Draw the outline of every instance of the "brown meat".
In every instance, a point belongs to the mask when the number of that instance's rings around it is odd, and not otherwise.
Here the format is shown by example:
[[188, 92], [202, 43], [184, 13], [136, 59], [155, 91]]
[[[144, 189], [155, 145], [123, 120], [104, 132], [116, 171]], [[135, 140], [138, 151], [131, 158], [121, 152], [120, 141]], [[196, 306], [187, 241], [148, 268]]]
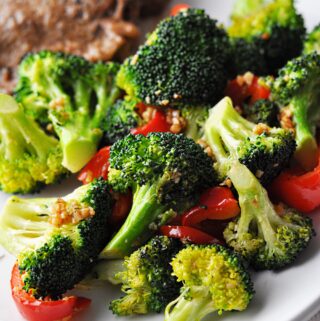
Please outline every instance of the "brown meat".
[[83, 56], [92, 61], [116, 59], [121, 60], [128, 56], [138, 43], [139, 33], [138, 27], [134, 23], [141, 17], [158, 14], [170, 0], [44, 0], [0, 0], [0, 92], [11, 93], [15, 85], [15, 68], [22, 58], [27, 52], [45, 49], [66, 52]]
[[[108, 60], [115, 56], [128, 41], [136, 40], [138, 36], [138, 29], [134, 24], [121, 20], [123, 1], [118, 1], [118, 9], [116, 8], [113, 0], [1, 0], [0, 5], [0, 67], [11, 67], [16, 66], [26, 52], [44, 49], [67, 52], [84, 56], [91, 61], [102, 60]], [[113, 11], [117, 13], [113, 18]]]

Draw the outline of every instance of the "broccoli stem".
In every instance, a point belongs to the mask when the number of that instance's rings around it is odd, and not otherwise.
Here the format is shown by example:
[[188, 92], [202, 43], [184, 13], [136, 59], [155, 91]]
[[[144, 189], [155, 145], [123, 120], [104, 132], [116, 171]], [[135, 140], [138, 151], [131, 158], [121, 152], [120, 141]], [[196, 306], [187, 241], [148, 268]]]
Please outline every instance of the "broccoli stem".
[[187, 290], [182, 293], [179, 297], [168, 305], [165, 311], [165, 321], [199, 321], [209, 314], [216, 311], [216, 308], [214, 307], [214, 303], [208, 291], [203, 291], [199, 285], [199, 289], [194, 296], [192, 292], [192, 300], [188, 299], [189, 294]]
[[9, 159], [13, 159], [18, 156], [20, 156], [27, 151], [31, 153], [36, 153], [39, 159], [46, 159], [50, 149], [56, 147], [58, 143], [56, 139], [45, 134], [41, 128], [31, 119], [26, 116], [21, 106], [17, 104], [13, 98], [7, 95], [0, 95], [0, 112], [1, 132], [5, 135], [3, 135], [6, 147], [6, 157]]
[[[3, 213], [10, 213], [10, 215], [0, 215], [0, 242], [9, 252], [15, 256], [18, 256], [20, 252], [26, 248], [34, 249], [43, 239], [45, 233], [50, 233], [55, 227], [48, 222], [52, 203], [56, 199], [41, 199], [41, 203], [38, 199], [26, 200], [13, 196], [8, 200], [3, 209]], [[15, 242], [11, 242], [13, 238]]]
[[249, 231], [249, 226], [252, 219], [256, 218], [259, 233], [262, 234], [267, 246], [271, 250], [275, 250], [276, 238], [276, 227], [284, 224], [281, 219], [275, 211], [272, 204], [269, 199], [267, 192], [262, 186], [257, 179], [246, 166], [237, 161], [232, 164], [232, 165], [228, 175], [239, 195], [239, 203], [242, 213], [239, 220], [239, 227], [238, 232], [239, 238]]
[[317, 165], [318, 161], [318, 151], [317, 144], [316, 140], [314, 136], [315, 132], [315, 128], [310, 128], [310, 124], [308, 108], [310, 104], [309, 97], [303, 96], [292, 100], [290, 104], [290, 108], [293, 113], [293, 120], [295, 123], [296, 136], [297, 148], [295, 153], [295, 157], [302, 166], [307, 170], [311, 170]]
[[[227, 97], [218, 103], [215, 107], [210, 110], [208, 119], [205, 124], [205, 138], [217, 160], [221, 164], [225, 164], [230, 156], [235, 158], [237, 155], [237, 147], [248, 137], [254, 136], [253, 131], [254, 125], [239, 115], [237, 111], [233, 107], [231, 99]], [[230, 151], [231, 155], [226, 152], [224, 146]], [[217, 128], [212, 124], [222, 124]], [[223, 142], [221, 142], [221, 137], [223, 138]]]
[[156, 183], [148, 184], [142, 186], [138, 186], [134, 192], [133, 206], [125, 222], [120, 229], [100, 255], [100, 258], [121, 258], [131, 253], [143, 240], [140, 240], [141, 237], [146, 237], [146, 231], [152, 228], [152, 224], [156, 221], [158, 217], [166, 211], [166, 206], [161, 205], [158, 200], [157, 194], [158, 190], [158, 184]]

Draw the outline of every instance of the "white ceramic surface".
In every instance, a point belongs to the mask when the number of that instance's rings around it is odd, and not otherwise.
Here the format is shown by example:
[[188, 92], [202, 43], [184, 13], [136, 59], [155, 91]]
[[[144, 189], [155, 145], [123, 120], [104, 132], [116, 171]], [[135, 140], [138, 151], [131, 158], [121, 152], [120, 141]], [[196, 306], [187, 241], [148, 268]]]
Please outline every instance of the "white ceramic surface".
[[[319, 249], [320, 237], [316, 237], [309, 248], [298, 260], [294, 266], [287, 270], [279, 272], [265, 272], [252, 275], [255, 284], [256, 294], [248, 310], [241, 313], [227, 313], [222, 317], [214, 316], [208, 317], [207, 321], [220, 319], [226, 321], [307, 321], [320, 309], [320, 253]], [[77, 318], [78, 321], [113, 321], [117, 320], [154, 321], [163, 321], [163, 315], [117, 319], [107, 310], [107, 302], [118, 295], [118, 288], [111, 286], [88, 291], [76, 292], [93, 299], [93, 303], [90, 309]], [[14, 262], [14, 258], [7, 254], [0, 248], [0, 321], [19, 321], [23, 320], [17, 311], [11, 298], [9, 282], [10, 276], [10, 270]], [[224, 23], [228, 23], [228, 17], [233, 0], [183, 0], [195, 6], [206, 8], [211, 15]], [[305, 18], [307, 27], [310, 28], [320, 21], [320, 2], [316, 0], [300, 0], [297, 5]], [[40, 196], [53, 196], [63, 195], [78, 185], [73, 179], [56, 186], [50, 187], [43, 192]], [[317, 232], [320, 236], [320, 211], [312, 215]], [[8, 196], [0, 192], [0, 206], [3, 205]]]

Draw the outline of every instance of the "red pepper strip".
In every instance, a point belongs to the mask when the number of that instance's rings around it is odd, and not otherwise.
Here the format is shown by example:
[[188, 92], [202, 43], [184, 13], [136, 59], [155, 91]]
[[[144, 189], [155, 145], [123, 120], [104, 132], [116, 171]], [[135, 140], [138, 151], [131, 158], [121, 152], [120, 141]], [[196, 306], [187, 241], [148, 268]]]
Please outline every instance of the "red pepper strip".
[[240, 209], [237, 201], [234, 197], [230, 189], [225, 187], [215, 187], [206, 191], [200, 198], [200, 204], [192, 208], [182, 216], [182, 225], [193, 226], [207, 219], [220, 220], [224, 220], [235, 217], [240, 213]]
[[167, 123], [165, 114], [158, 110], [156, 110], [152, 119], [146, 124], [140, 127], [132, 129], [131, 132], [133, 135], [141, 134], [145, 136], [149, 133], [152, 132], [170, 132], [170, 124]]
[[15, 264], [12, 270], [11, 279], [12, 296], [19, 311], [24, 318], [29, 321], [54, 321], [71, 320], [73, 315], [89, 307], [91, 300], [86, 298], [73, 296], [65, 297], [59, 300], [51, 300], [47, 298], [44, 300], [40, 300], [23, 290], [24, 285], [17, 264]]
[[89, 162], [81, 171], [78, 176], [78, 180], [82, 182], [83, 184], [87, 184], [91, 182], [96, 178], [102, 177], [106, 180], [108, 177], [109, 160], [110, 154], [110, 145], [99, 150], [93, 157]]
[[242, 106], [245, 101], [250, 98], [249, 103], [252, 104], [261, 99], [268, 99], [270, 95], [270, 89], [264, 85], [259, 82], [259, 78], [255, 75], [250, 86], [249, 86], [244, 82], [239, 81], [237, 78], [230, 81], [227, 86], [225, 93], [225, 95], [231, 98], [235, 106]]
[[112, 210], [112, 223], [116, 223], [115, 224], [123, 222], [129, 213], [132, 206], [132, 195], [130, 192], [126, 194], [115, 194], [114, 197], [116, 200], [115, 204]]
[[320, 156], [319, 161], [317, 167], [312, 171], [302, 174], [295, 174], [289, 171], [286, 171], [280, 174], [271, 185], [271, 191], [273, 195], [288, 205], [297, 209], [302, 212], [306, 213], [310, 212], [319, 206], [320, 206]]
[[259, 82], [259, 78], [255, 76], [254, 77], [254, 78], [251, 85], [248, 88], [248, 92], [250, 97], [251, 95], [250, 104], [254, 104], [257, 101], [263, 99], [268, 99], [271, 93], [269, 88]]
[[214, 237], [206, 233], [192, 227], [186, 226], [172, 226], [169, 225], [160, 227], [161, 234], [163, 235], [174, 238], [178, 238], [182, 240], [183, 241], [187, 241], [194, 244], [222, 244], [222, 242]]
[[178, 4], [172, 7], [170, 11], [170, 16], [176, 16], [180, 11], [185, 10], [191, 7], [190, 6], [190, 5], [182, 3], [180, 4]]

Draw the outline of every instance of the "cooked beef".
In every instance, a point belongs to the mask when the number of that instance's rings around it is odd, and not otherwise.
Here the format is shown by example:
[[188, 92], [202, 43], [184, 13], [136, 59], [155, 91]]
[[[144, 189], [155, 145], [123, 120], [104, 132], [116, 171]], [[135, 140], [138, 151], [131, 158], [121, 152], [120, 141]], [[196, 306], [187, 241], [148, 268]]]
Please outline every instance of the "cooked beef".
[[[14, 67], [26, 52], [45, 49], [68, 52], [84, 56], [90, 60], [108, 60], [115, 56], [127, 42], [138, 38], [138, 30], [134, 24], [121, 19], [121, 12], [115, 8], [112, 0], [1, 0], [0, 5], [0, 67]], [[113, 11], [117, 12], [117, 17], [113, 17]], [[122, 1], [118, 1], [120, 8]]]

